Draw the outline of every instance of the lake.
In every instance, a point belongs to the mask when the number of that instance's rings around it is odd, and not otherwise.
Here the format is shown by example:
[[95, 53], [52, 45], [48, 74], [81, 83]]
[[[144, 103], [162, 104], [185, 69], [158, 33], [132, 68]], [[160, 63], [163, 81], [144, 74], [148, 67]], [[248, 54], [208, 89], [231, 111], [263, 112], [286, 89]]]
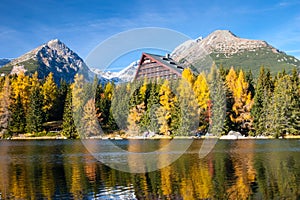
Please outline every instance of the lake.
[[[52, 140], [0, 141], [0, 199], [296, 199], [300, 199], [300, 139], [287, 139], [277, 140], [239, 140], [231, 141], [219, 140], [210, 153], [205, 158], [199, 158], [198, 152], [204, 140], [194, 140], [188, 150], [171, 164], [158, 170], [144, 173], [130, 173], [114, 169], [103, 164], [90, 154], [80, 140]], [[139, 164], [130, 155], [139, 152], [153, 152], [158, 148], [168, 144], [170, 140], [122, 140], [114, 142], [121, 149], [130, 150], [126, 163], [120, 153], [112, 154], [110, 159], [117, 159], [116, 162], [124, 162], [133, 167]], [[93, 140], [94, 144], [100, 146], [103, 151], [110, 146], [110, 141], [100, 140]], [[177, 152], [167, 152], [160, 158], [165, 160]], [[180, 146], [185, 140], [177, 140], [177, 145]]]

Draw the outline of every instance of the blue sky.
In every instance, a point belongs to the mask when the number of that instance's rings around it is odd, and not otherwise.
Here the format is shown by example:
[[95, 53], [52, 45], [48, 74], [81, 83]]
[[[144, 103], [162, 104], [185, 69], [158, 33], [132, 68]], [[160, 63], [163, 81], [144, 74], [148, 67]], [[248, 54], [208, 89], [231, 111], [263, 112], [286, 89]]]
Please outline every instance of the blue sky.
[[101, 0], [88, 1], [82, 0], [67, 1], [63, 0], [24, 1], [14, 0], [1, 0], [0, 9], [0, 58], [15, 58], [44, 43], [51, 39], [58, 38], [83, 58], [87, 56], [89, 52], [101, 42], [113, 35], [133, 28], [150, 27], [160, 27], [173, 29], [194, 38], [201, 36], [206, 36], [213, 31], [219, 29], [229, 29], [239, 37], [265, 40], [277, 48], [297, 57], [300, 58], [300, 1], [290, 1], [254, 0], [250, 1], [220, 0], [201, 1], [179, 0], [137, 0], [133, 1]]

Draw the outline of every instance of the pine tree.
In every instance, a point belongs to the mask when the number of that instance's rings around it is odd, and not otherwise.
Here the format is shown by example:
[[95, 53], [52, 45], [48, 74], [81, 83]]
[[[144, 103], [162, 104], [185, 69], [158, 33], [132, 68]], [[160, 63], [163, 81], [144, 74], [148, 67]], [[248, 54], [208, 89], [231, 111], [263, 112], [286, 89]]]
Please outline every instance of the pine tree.
[[253, 80], [253, 74], [251, 70], [250, 68], [250, 70], [246, 72], [245, 77], [246, 82], [249, 84], [248, 89], [248, 90], [251, 94], [251, 98], [253, 98], [255, 95], [255, 90]]
[[78, 138], [79, 135], [78, 134], [73, 117], [72, 102], [72, 92], [70, 87], [67, 92], [66, 100], [64, 109], [63, 120], [62, 129], [62, 133], [65, 137], [75, 139], [73, 138]]
[[146, 110], [143, 116], [142, 115], [141, 124], [143, 131], [158, 132], [159, 132], [159, 127], [157, 118], [156, 113], [159, 106], [159, 88], [160, 90], [159, 84], [158, 84], [155, 82], [150, 82], [148, 85], [146, 92], [146, 97], [147, 103]]
[[82, 122], [84, 131], [85, 134], [80, 138], [85, 138], [87, 137], [100, 135], [101, 132], [99, 131], [101, 130], [98, 122], [97, 114], [95, 106], [95, 99], [91, 98], [92, 99], [88, 100], [84, 107], [83, 112]]
[[218, 69], [221, 78], [224, 83], [225, 83], [227, 74], [229, 73], [229, 70], [224, 68], [222, 64], [219, 66], [219, 71]]
[[13, 100], [13, 102], [10, 108], [10, 109], [12, 113], [11, 119], [10, 128], [9, 128], [13, 135], [14, 134], [23, 133], [25, 132], [26, 122], [25, 114], [24, 109], [22, 104], [20, 95], [18, 95], [17, 99]]
[[30, 96], [30, 101], [28, 111], [26, 117], [26, 128], [27, 132], [32, 133], [37, 133], [41, 131], [42, 131], [42, 127], [43, 121], [44, 118], [42, 109], [43, 105], [43, 98], [41, 94], [40, 88], [38, 86], [33, 88]]
[[103, 90], [102, 88], [98, 88], [97, 97], [96, 96], [97, 100], [96, 104], [97, 106], [98, 112], [101, 113], [101, 124], [102, 126], [106, 126], [109, 124], [110, 116], [110, 111], [112, 98], [114, 87], [113, 83], [109, 82], [104, 86]]
[[98, 119], [98, 120], [102, 127], [103, 123], [102, 125], [103, 117], [101, 111], [102, 109], [103, 111], [102, 106], [102, 100], [104, 91], [102, 86], [103, 85], [99, 84], [96, 89], [95, 98], [95, 103]]
[[292, 92], [290, 109], [290, 113], [289, 118], [290, 118], [289, 123], [290, 128], [288, 133], [296, 135], [300, 134], [300, 82], [297, 70], [294, 68], [292, 72], [291, 80], [292, 84]]
[[265, 70], [263, 66], [262, 68], [261, 66], [260, 71], [257, 81], [255, 93], [254, 99], [254, 103], [253, 107], [251, 111], [251, 115], [253, 116], [253, 121], [254, 129], [257, 131], [259, 129], [258, 124], [258, 122], [261, 116], [261, 111], [262, 113], [265, 92], [264, 82], [265, 78]]
[[[127, 120], [129, 112], [130, 91], [130, 83], [126, 84], [121, 84], [117, 86], [113, 92], [110, 112], [111, 120], [110, 120], [113, 124], [113, 126], [118, 126], [117, 128], [125, 130], [127, 127]], [[112, 127], [112, 125], [109, 126]]]
[[139, 100], [140, 102], [137, 108], [139, 111], [140, 109], [139, 113], [141, 114], [141, 118], [139, 121], [140, 132], [150, 131], [150, 124], [152, 119], [150, 117], [148, 112], [147, 112], [150, 107], [153, 105], [151, 105], [153, 98], [152, 100], [150, 95], [151, 87], [152, 83], [148, 81], [147, 76], [143, 81], [143, 83], [139, 89]]
[[251, 110], [251, 114], [253, 117], [253, 125], [255, 132], [256, 135], [260, 134], [265, 131], [264, 130], [266, 126], [265, 123], [267, 114], [265, 113], [267, 108], [265, 107], [270, 103], [270, 99], [272, 91], [273, 85], [271, 75], [269, 69], [266, 73], [264, 67], [261, 67], [259, 76], [257, 80], [255, 92], [253, 108]]
[[[53, 73], [50, 73], [46, 78], [45, 82], [42, 86], [43, 104], [43, 111], [45, 114], [45, 118], [46, 120], [55, 118], [54, 117], [55, 113], [53, 113], [53, 109], [55, 102], [55, 101], [57, 98], [57, 87], [54, 81], [53, 77]], [[52, 110], [52, 114], [51, 112]]]
[[84, 136], [85, 133], [83, 127], [82, 118], [84, 113], [83, 112], [84, 106], [89, 99], [91, 91], [90, 85], [89, 84], [85, 82], [84, 76], [81, 74], [76, 74], [74, 78], [74, 82], [71, 86], [72, 96], [72, 103], [73, 117], [79, 136]]
[[26, 124], [26, 119], [25, 114], [21, 100], [20, 95], [18, 95], [16, 99], [15, 98], [10, 108], [12, 115], [11, 119], [10, 128], [9, 128], [13, 135], [14, 134], [23, 133], [25, 132]]
[[57, 120], [59, 121], [63, 119], [64, 108], [65, 106], [66, 97], [69, 85], [63, 80], [60, 83], [58, 88], [57, 89], [57, 93], [55, 101], [54, 99], [54, 104], [51, 110], [51, 119], [53, 120]]
[[[189, 135], [194, 131], [196, 131], [199, 125], [199, 113], [200, 111], [197, 100], [198, 100], [194, 93], [193, 88], [193, 75], [191, 71], [189, 70], [184, 70], [188, 72], [188, 76], [184, 76], [179, 80], [178, 85], [176, 89], [177, 91], [176, 100], [173, 105], [172, 112], [172, 120], [173, 122], [176, 118], [179, 120], [176, 120], [179, 126], [178, 125], [178, 130], [171, 130], [177, 135]], [[175, 107], [180, 108], [180, 110], [176, 110]], [[178, 105], [176, 105], [176, 102], [178, 102]], [[176, 115], [179, 114], [181, 115]]]
[[279, 136], [289, 132], [291, 128], [289, 122], [291, 109], [290, 111], [290, 106], [292, 102], [292, 83], [290, 77], [286, 75], [279, 74], [278, 77], [277, 81], [275, 84], [274, 92], [272, 97], [271, 102], [268, 106], [267, 112], [268, 114], [266, 118], [266, 127], [265, 134], [269, 135], [273, 135], [275, 137], [279, 137]]
[[226, 115], [226, 89], [224, 83], [220, 74], [214, 64], [211, 68], [211, 71], [208, 77], [209, 84], [211, 105], [210, 109], [211, 109], [209, 129], [209, 133], [219, 136], [222, 134], [224, 128], [224, 124]]
[[11, 89], [10, 80], [8, 76], [6, 76], [4, 82], [4, 84], [0, 93], [0, 139], [4, 137], [5, 135], [9, 133], [9, 129], [11, 120], [11, 116], [12, 114], [10, 108], [9, 110], [11, 103]]

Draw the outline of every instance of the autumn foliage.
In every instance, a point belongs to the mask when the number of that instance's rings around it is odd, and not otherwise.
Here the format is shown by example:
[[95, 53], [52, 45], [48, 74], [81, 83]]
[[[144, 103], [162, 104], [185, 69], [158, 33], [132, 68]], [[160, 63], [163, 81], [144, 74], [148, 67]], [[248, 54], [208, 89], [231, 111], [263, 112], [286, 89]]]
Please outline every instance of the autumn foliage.
[[68, 138], [75, 138], [82, 137], [82, 132], [89, 130], [87, 136], [97, 135], [99, 127], [106, 133], [121, 130], [131, 135], [140, 135], [151, 132], [164, 135], [191, 135], [197, 132], [219, 135], [227, 133], [231, 130], [238, 131], [245, 135], [270, 135], [277, 137], [286, 134], [299, 134], [300, 128], [300, 84], [298, 73], [295, 69], [292, 74], [281, 73], [272, 77], [270, 71], [262, 67], [256, 80], [253, 80], [251, 72], [246, 72], [232, 68], [218, 70], [214, 65], [209, 74], [202, 73], [196, 74], [187, 68], [183, 70], [182, 78], [169, 80], [165, 79], [135, 81], [130, 83], [116, 84], [109, 82], [105, 85], [99, 84], [97, 79], [92, 83], [87, 83], [82, 75], [76, 75], [74, 84], [68, 84], [62, 81], [58, 86], [54, 81], [51, 73], [43, 80], [39, 80], [37, 74], [29, 76], [22, 73], [0, 78], [0, 138], [9, 137], [23, 133], [30, 133], [37, 136], [42, 132], [54, 131], [47, 126], [48, 122], [57, 121], [60, 125], [54, 129]]

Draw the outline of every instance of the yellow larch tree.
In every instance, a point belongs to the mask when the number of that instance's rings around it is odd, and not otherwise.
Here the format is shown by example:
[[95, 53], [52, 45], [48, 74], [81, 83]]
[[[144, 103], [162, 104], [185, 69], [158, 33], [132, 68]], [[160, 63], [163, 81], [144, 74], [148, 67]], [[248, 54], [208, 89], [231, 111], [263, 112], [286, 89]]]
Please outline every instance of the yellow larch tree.
[[192, 87], [193, 87], [195, 80], [194, 74], [193, 73], [190, 68], [185, 68], [182, 73], [182, 78], [188, 82], [191, 88]]
[[234, 91], [236, 87], [236, 82], [238, 77], [237, 76], [236, 72], [232, 66], [228, 73], [226, 77], [226, 84], [228, 88], [230, 91]]
[[156, 113], [158, 120], [158, 124], [160, 124], [160, 126], [159, 130], [162, 134], [166, 135], [170, 135], [171, 131], [170, 124], [172, 115], [172, 111], [174, 108], [176, 100], [177, 101], [175, 96], [174, 95], [171, 90], [169, 81], [167, 80], [166, 79], [160, 88], [160, 89], [159, 93], [160, 99], [159, 101], [161, 106], [158, 109]]
[[144, 101], [146, 97], [147, 86], [148, 82], [147, 78], [145, 78], [143, 84], [140, 89], [139, 92], [141, 100], [142, 101]]
[[147, 87], [147, 79], [144, 79], [143, 85], [139, 88], [138, 92], [132, 101], [132, 106], [129, 111], [129, 114], [127, 119], [128, 125], [128, 129], [129, 133], [134, 135], [138, 134], [141, 130], [142, 129], [141, 124], [141, 120], [146, 110], [146, 106], [145, 102]]
[[9, 110], [11, 103], [11, 96], [10, 98], [11, 92], [11, 86], [9, 76], [6, 76], [5, 78], [3, 87], [0, 93], [0, 138], [1, 138], [6, 134], [9, 132], [9, 127], [12, 113], [10, 109]]
[[[230, 115], [231, 121], [237, 124], [237, 128], [241, 131], [247, 129], [251, 129], [253, 118], [252, 120], [251, 114], [250, 112], [253, 104], [253, 100], [251, 97], [251, 93], [249, 90], [249, 85], [245, 78], [244, 72], [241, 70], [237, 78], [236, 79], [233, 72], [231, 75], [229, 71], [229, 73], [226, 78], [226, 81], [228, 86], [232, 93], [234, 101], [234, 103], [232, 107], [233, 114]], [[230, 71], [234, 69], [232, 68]]]
[[195, 81], [193, 89], [198, 102], [199, 107], [202, 109], [207, 109], [209, 100], [210, 99], [209, 97], [210, 95], [209, 86], [206, 79], [205, 75], [202, 71], [202, 73], [198, 75], [196, 81]]
[[144, 112], [145, 108], [144, 102], [141, 104], [137, 105], [130, 109], [129, 114], [127, 119], [128, 125], [128, 132], [132, 135], [137, 135], [140, 131], [139, 123]]
[[109, 100], [111, 100], [112, 96], [113, 90], [114, 87], [112, 82], [108, 82], [105, 86], [104, 91], [105, 97]]
[[43, 97], [43, 112], [46, 113], [46, 119], [48, 119], [49, 115], [49, 111], [53, 108], [55, 101], [57, 97], [57, 87], [54, 81], [53, 77], [53, 73], [50, 73], [46, 78], [45, 82], [42, 86], [42, 90], [41, 90]]
[[13, 94], [13, 98], [16, 99], [20, 96], [20, 99], [25, 112], [26, 114], [28, 109], [29, 103], [30, 90], [30, 86], [31, 86], [29, 77], [27, 76], [22, 72], [20, 72], [17, 77], [17, 78], [12, 80], [12, 84]]
[[38, 78], [38, 74], [39, 73], [35, 72], [30, 79], [31, 89], [31, 91], [35, 89], [36, 88], [41, 86], [40, 82]]

